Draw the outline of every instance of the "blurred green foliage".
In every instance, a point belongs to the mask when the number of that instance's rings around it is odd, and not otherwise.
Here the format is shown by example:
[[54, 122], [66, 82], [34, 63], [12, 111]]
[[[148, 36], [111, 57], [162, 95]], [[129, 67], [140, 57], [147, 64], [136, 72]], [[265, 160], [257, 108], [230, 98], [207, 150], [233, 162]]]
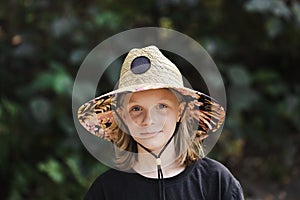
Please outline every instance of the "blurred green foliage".
[[112, 0], [93, 0], [87, 1], [71, 0], [61, 1], [39, 0], [16, 0], [8, 1], [0, 0], [0, 129], [0, 199], [81, 199], [93, 180], [106, 169], [84, 149], [73, 125], [71, 102], [72, 84], [82, 61], [89, 51], [106, 38], [121, 31], [142, 26], [151, 26], [171, 28], [186, 34], [198, 41], [211, 55], [222, 73], [227, 90], [228, 102], [227, 116], [224, 129], [218, 144], [210, 155], [225, 163], [241, 181], [247, 197], [263, 199], [292, 199], [300, 196], [299, 191], [290, 189], [299, 187], [300, 165], [299, 153], [300, 113], [299, 53], [300, 45], [300, 3], [295, 0], [252, 0], [246, 1], [200, 0], [167, 0], [157, 1], [147, 0], [143, 1], [131, 0], [124, 2]]

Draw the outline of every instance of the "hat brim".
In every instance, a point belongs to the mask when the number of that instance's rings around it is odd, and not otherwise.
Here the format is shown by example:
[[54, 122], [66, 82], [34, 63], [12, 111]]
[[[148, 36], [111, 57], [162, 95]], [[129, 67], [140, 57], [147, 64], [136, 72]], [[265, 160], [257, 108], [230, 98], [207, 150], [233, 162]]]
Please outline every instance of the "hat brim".
[[133, 87], [127, 87], [115, 90], [106, 94], [100, 96], [82, 105], [78, 110], [78, 117], [79, 121], [84, 128], [92, 134], [106, 140], [114, 142], [117, 136], [115, 132], [116, 128], [112, 126], [114, 120], [114, 114], [112, 108], [113, 104], [115, 103], [113, 99], [116, 95], [136, 92], [155, 89], [173, 89], [177, 91], [181, 94], [188, 99], [188, 107], [189, 111], [195, 120], [199, 122], [198, 130], [205, 134], [210, 131], [215, 132], [223, 124], [225, 117], [225, 113], [224, 108], [211, 97], [198, 91], [194, 90], [184, 87], [170, 87], [169, 85], [159, 84], [143, 84]]

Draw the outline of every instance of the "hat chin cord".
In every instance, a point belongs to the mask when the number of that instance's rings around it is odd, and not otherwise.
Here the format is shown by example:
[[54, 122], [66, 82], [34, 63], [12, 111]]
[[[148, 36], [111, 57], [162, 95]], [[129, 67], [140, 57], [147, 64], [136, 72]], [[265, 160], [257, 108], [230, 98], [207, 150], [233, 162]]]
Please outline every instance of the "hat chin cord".
[[[156, 159], [155, 161], [156, 167], [157, 165], [158, 179], [158, 185], [160, 200], [164, 200], [166, 199], [165, 194], [165, 190], [163, 173], [161, 165], [161, 158], [160, 158], [162, 154], [170, 143], [174, 137], [177, 133], [180, 125], [181, 123], [182, 118], [180, 118], [180, 119], [176, 124], [175, 130], [174, 131], [172, 135], [164, 146], [158, 154], [153, 153], [153, 152], [141, 144], [137, 142], [137, 144], [149, 153]], [[188, 105], [187, 101], [186, 103], [183, 110], [181, 114], [182, 117], [187, 107], [187, 103]]]
[[168, 141], [157, 155], [147, 148], [141, 144], [137, 142], [137, 144], [149, 153], [156, 159], [155, 162], [157, 167], [158, 177], [158, 184], [159, 190], [160, 200], [165, 200], [165, 190], [164, 183], [163, 178], [164, 180], [161, 164], [161, 158], [160, 158], [162, 154], [167, 147], [170, 143], [174, 137], [178, 130], [180, 123], [181, 122], [177, 122], [176, 125], [173, 135], [170, 137]]

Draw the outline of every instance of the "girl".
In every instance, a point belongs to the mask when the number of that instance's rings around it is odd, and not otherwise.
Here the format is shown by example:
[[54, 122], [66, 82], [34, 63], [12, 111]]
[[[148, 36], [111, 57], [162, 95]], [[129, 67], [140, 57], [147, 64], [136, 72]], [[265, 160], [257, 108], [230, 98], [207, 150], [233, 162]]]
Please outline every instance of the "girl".
[[110, 141], [114, 144], [115, 156], [115, 169], [111, 169], [99, 176], [91, 186], [85, 197], [86, 200], [119, 200], [123, 199], [140, 200], [203, 199], [244, 199], [240, 184], [224, 166], [216, 161], [205, 157], [202, 141], [209, 136], [210, 132], [215, 132], [223, 123], [225, 116], [225, 111], [218, 103], [208, 96], [200, 92], [184, 87], [181, 73], [176, 66], [161, 53], [157, 47], [151, 46], [140, 49], [131, 49], [124, 61], [121, 71], [118, 89], [90, 101], [79, 108], [78, 117], [81, 124], [91, 133], [97, 136]]

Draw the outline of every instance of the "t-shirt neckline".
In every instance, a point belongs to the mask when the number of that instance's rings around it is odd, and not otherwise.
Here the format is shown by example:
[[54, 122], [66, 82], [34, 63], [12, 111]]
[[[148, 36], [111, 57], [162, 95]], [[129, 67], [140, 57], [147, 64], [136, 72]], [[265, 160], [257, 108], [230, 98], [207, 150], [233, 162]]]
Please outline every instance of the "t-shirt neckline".
[[[165, 183], [174, 182], [175, 182], [179, 181], [188, 176], [190, 173], [194, 168], [197, 162], [196, 160], [196, 162], [188, 166], [186, 166], [184, 170], [174, 176], [170, 177], [164, 178]], [[158, 178], [152, 178], [144, 176], [143, 175], [139, 173], [134, 170], [132, 170], [132, 171], [137, 178], [142, 179], [150, 183], [154, 183], [157, 184], [158, 180]]]

